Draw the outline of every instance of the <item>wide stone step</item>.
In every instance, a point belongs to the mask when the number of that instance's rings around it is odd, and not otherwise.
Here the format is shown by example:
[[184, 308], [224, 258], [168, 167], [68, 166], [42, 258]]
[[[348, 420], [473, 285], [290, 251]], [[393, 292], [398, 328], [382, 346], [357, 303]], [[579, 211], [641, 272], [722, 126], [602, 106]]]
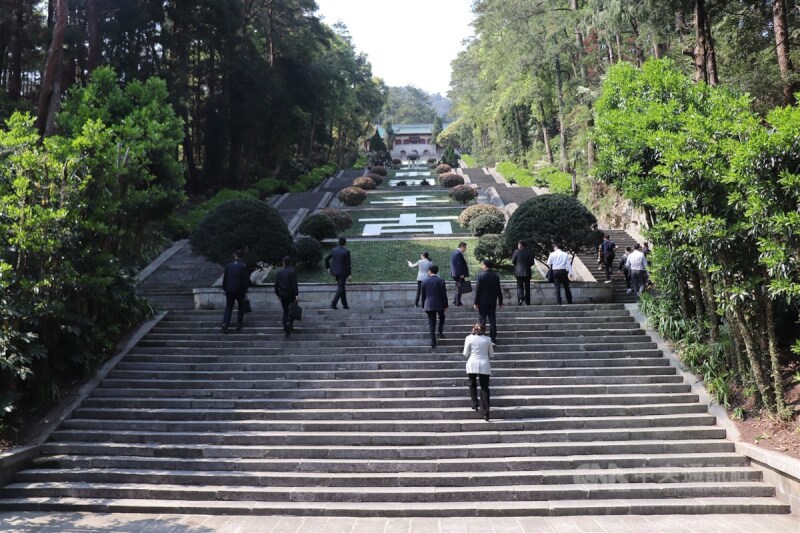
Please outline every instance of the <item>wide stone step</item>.
[[[428, 405], [419, 405], [412, 409], [394, 407], [376, 408], [306, 408], [302, 405], [283, 405], [291, 409], [269, 408], [275, 404], [263, 399], [243, 400], [168, 398], [162, 399], [125, 397], [121, 398], [104, 397], [87, 400], [75, 417], [84, 416], [88, 418], [114, 418], [115, 413], [119, 418], [144, 418], [138, 413], [147, 412], [152, 418], [178, 420], [192, 418], [187, 412], [196, 412], [207, 420], [251, 419], [290, 420], [301, 416], [306, 420], [384, 420], [388, 419], [425, 420], [457, 419], [474, 418], [476, 413], [467, 408], [469, 402], [464, 398], [453, 401], [458, 407], [433, 408]], [[522, 406], [518, 405], [498, 406], [493, 398], [491, 415], [500, 420], [527, 418], [586, 417], [617, 416], [630, 417], [660, 415], [673, 415], [707, 413], [707, 407], [698, 403], [682, 403], [635, 405]]]
[[761, 472], [749, 467], [682, 467], [622, 468], [603, 469], [586, 467], [573, 470], [517, 470], [505, 472], [428, 472], [344, 473], [250, 471], [244, 472], [104, 468], [62, 470], [42, 468], [22, 471], [15, 476], [14, 483], [42, 485], [58, 478], [58, 483], [86, 483], [128, 485], [136, 484], [220, 487], [229, 486], [284, 487], [290, 490], [297, 488], [342, 488], [367, 487], [379, 489], [392, 487], [403, 488], [491, 487], [533, 485], [549, 486], [579, 484], [593, 485], [608, 484], [661, 484], [665, 485], [693, 483], [745, 483], [762, 481]]
[[406, 472], [410, 473], [495, 472], [537, 471], [591, 469], [700, 468], [744, 468], [749, 466], [749, 461], [737, 453], [683, 454], [637, 455], [597, 455], [562, 457], [529, 457], [467, 458], [424, 460], [340, 460], [318, 459], [238, 459], [234, 461], [221, 461], [217, 459], [158, 457], [70, 455], [53, 455], [40, 457], [34, 461], [34, 466], [42, 468], [85, 469], [101, 468], [206, 471], [340, 473], [389, 473]]
[[75, 418], [65, 421], [62, 427], [71, 430], [109, 431], [114, 430], [166, 432], [242, 432], [246, 431], [263, 432], [299, 432], [442, 432], [511, 431], [533, 431], [575, 429], [603, 429], [620, 428], [693, 427], [714, 425], [716, 419], [707, 413], [686, 415], [642, 416], [638, 417], [559, 418], [546, 420], [534, 419], [498, 419], [489, 428], [485, 421], [477, 419], [441, 420], [409, 420], [405, 421], [383, 420], [362, 421], [286, 419], [278, 421], [255, 417], [248, 419], [224, 420], [208, 420], [198, 417], [194, 419], [163, 419], [153, 416], [138, 418], [127, 417], [118, 419], [102, 418]]
[[384, 517], [453, 517], [540, 516], [566, 516], [623, 514], [628, 515], [710, 514], [765, 514], [788, 513], [790, 507], [773, 497], [710, 497], [666, 499], [659, 496], [653, 499], [636, 499], [590, 500], [586, 499], [551, 501], [501, 501], [489, 500], [424, 503], [385, 503], [277, 502], [194, 500], [158, 500], [60, 497], [56, 499], [49, 497], [18, 498], [14, 495], [8, 499], [0, 500], [0, 511], [26, 511], [55, 512], [62, 511], [112, 513], [156, 513], [165, 514], [178, 512], [189, 514], [239, 515], [244, 514], [259, 516], [278, 515], [361, 517], [379, 516]]
[[449, 487], [295, 487], [215, 486], [209, 487], [139, 483], [126, 484], [77, 482], [12, 483], [0, 490], [0, 496], [17, 497], [21, 494], [32, 497], [122, 498], [176, 500], [268, 501], [279, 502], [374, 502], [415, 503], [448, 502], [506, 501], [517, 502], [529, 501], [615, 499], [619, 498], [638, 499], [732, 497], [765, 498], [775, 496], [775, 488], [763, 482], [743, 482], [734, 483], [624, 483], [591, 485], [587, 484]]
[[721, 453], [734, 451], [734, 443], [721, 439], [679, 440], [656, 440], [589, 442], [566, 442], [534, 443], [526, 442], [455, 446], [450, 445], [402, 447], [392, 446], [362, 446], [348, 447], [329, 445], [311, 447], [305, 446], [218, 445], [182, 443], [178, 445], [158, 443], [82, 442], [63, 442], [51, 441], [43, 445], [42, 453], [51, 454], [141, 456], [153, 457], [237, 459], [244, 458], [278, 459], [401, 460], [481, 459], [515, 457], [558, 457], [579, 455], [612, 454], [626, 455], [635, 454]]
[[438, 432], [430, 431], [402, 432], [372, 432], [368, 433], [346, 432], [276, 431], [231, 431], [221, 434], [210, 431], [159, 431], [60, 429], [52, 433], [52, 440], [72, 442], [141, 443], [231, 445], [292, 446], [350, 446], [356, 449], [378, 446], [391, 446], [409, 448], [425, 448], [437, 445], [467, 446], [521, 443], [525, 444], [536, 443], [550, 444], [555, 443], [615, 441], [724, 439], [727, 432], [721, 427], [693, 426], [646, 428], [583, 429], [524, 431], [501, 431], [490, 429], [491, 424], [484, 424], [488, 427], [485, 431]]

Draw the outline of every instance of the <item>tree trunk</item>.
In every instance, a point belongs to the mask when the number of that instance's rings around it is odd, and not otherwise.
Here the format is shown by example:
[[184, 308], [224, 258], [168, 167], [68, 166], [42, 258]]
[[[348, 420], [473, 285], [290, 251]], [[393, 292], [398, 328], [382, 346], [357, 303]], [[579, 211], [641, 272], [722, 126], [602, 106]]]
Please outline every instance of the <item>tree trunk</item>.
[[22, 36], [24, 24], [24, 13], [25, 9], [24, 0], [17, 0], [14, 34], [11, 50], [11, 59], [8, 92], [9, 98], [13, 101], [18, 100], [21, 95], [22, 89], [21, 77], [22, 75]]
[[565, 172], [569, 172], [567, 157], [567, 150], [566, 135], [564, 115], [563, 87], [562, 83], [560, 63], [560, 59], [556, 57], [555, 64], [555, 69], [557, 90], [558, 110], [558, 115], [560, 138], [560, 161], [559, 166], [561, 171]]
[[709, 44], [707, 41], [707, 15], [705, 7], [705, 0], [694, 0], [695, 43], [693, 54], [693, 63], [696, 82], [709, 82], [707, 60], [708, 60]]
[[783, 97], [785, 105], [795, 105], [795, 94], [799, 89], [797, 81], [793, 80], [794, 69], [790, 54], [790, 44], [788, 32], [787, 13], [785, 0], [773, 0], [773, 24], [775, 37], [777, 58], [780, 71], [783, 82]]
[[41, 136], [49, 136], [52, 132], [55, 118], [60, 102], [60, 83], [64, 36], [67, 24], [68, 14], [68, 0], [57, 0], [57, 12], [52, 41], [48, 52], [39, 95], [36, 125]]
[[554, 164], [553, 154], [551, 145], [544, 116], [544, 108], [542, 103], [540, 101], [540, 112], [542, 116], [541, 128], [542, 132], [542, 136], [546, 154], [547, 159], [549, 164]]
[[623, 56], [622, 45], [621, 36], [618, 32], [617, 34], [616, 32], [615, 37], [617, 49], [617, 60], [618, 62], [623, 61]]
[[613, 50], [613, 47], [610, 41], [606, 39], [606, 44], [608, 55], [609, 64], [612, 65], [616, 62], [615, 61]]
[[[760, 296], [765, 313], [765, 327], [767, 334], [768, 351], [770, 359], [771, 373], [775, 398], [775, 404], [776, 412], [779, 418], [785, 419], [787, 416], [786, 400], [784, 390], [779, 357], [779, 353], [775, 331], [774, 303], [763, 291]], [[764, 287], [768, 287], [769, 279], [765, 272], [764, 279]]]
[[755, 340], [747, 328], [747, 324], [742, 307], [738, 303], [733, 305], [733, 313], [734, 321], [744, 345], [745, 350], [745, 354], [750, 365], [754, 380], [759, 391], [763, 404], [769, 412], [774, 412], [774, 406], [773, 397], [770, 393], [770, 389], [765, 379], [765, 373], [759, 355]]
[[86, 17], [87, 17], [88, 58], [87, 65], [87, 69], [89, 73], [93, 72], [101, 63], [101, 43], [99, 27], [99, 13], [97, 4], [98, 0], [88, 0]]
[[268, 62], [270, 66], [274, 66], [275, 56], [275, 52], [273, 35], [274, 27], [273, 8], [274, 0], [270, 0], [267, 4], [267, 19], [268, 23], [267, 34], [267, 46]]
[[707, 14], [706, 19], [706, 24], [705, 28], [707, 49], [707, 59], [708, 83], [713, 86], [718, 85], [718, 76], [716, 59], [715, 46], [711, 30], [711, 25], [710, 18]]
[[696, 327], [699, 339], [704, 342], [707, 341], [707, 333], [705, 327], [705, 323], [706, 311], [700, 275], [698, 271], [694, 267], [691, 271], [691, 279], [695, 308], [695, 317]]
[[705, 304], [706, 312], [709, 322], [709, 337], [711, 342], [719, 342], [721, 337], [720, 332], [720, 319], [717, 306], [714, 287], [708, 271], [704, 269], [701, 272], [703, 287], [703, 293], [706, 299]]

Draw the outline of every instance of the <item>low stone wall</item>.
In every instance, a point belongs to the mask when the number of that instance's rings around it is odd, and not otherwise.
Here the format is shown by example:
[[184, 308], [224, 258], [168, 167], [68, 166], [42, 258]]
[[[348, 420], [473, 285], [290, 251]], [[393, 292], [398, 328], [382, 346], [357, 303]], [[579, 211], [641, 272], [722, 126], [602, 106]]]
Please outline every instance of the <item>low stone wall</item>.
[[[413, 305], [416, 292], [416, 282], [412, 283], [374, 283], [366, 284], [358, 283], [348, 284], [347, 289], [348, 302], [351, 307], [369, 308], [405, 307]], [[608, 303], [612, 301], [612, 285], [594, 283], [572, 282], [571, 287], [574, 303]], [[305, 308], [324, 308], [329, 306], [335, 292], [335, 284], [300, 284], [300, 301]], [[271, 285], [250, 288], [248, 295], [254, 310], [278, 310], [281, 306]], [[218, 288], [195, 288], [194, 293], [195, 309], [224, 309], [225, 299], [223, 291]], [[546, 282], [531, 282], [531, 305], [556, 304], [556, 298], [553, 285]], [[502, 282], [504, 302], [510, 305], [516, 305], [516, 282]], [[454, 287], [452, 281], [447, 280], [448, 293], [452, 298]], [[465, 295], [462, 300], [467, 304], [472, 301], [470, 295]]]

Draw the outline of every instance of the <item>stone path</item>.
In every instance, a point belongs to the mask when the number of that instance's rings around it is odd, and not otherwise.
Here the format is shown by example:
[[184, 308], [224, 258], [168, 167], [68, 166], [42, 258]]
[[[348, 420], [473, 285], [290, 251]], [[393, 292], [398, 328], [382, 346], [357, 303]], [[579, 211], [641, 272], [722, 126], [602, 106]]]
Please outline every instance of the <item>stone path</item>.
[[268, 516], [264, 517], [158, 514], [30, 513], [0, 513], [0, 530], [9, 533], [56, 533], [65, 531], [79, 533], [111, 532], [138, 533], [210, 533], [215, 532], [240, 533], [579, 533], [797, 533], [800, 527], [796, 517], [781, 515], [696, 515], [553, 517], [467, 518], [366, 518]]
[[210, 287], [219, 278], [223, 270], [221, 266], [209, 261], [202, 256], [192, 252], [187, 239], [176, 243], [177, 251], [137, 286], [137, 294], [148, 299], [159, 307], [167, 310], [182, 309], [194, 309], [194, 304], [192, 289], [196, 287]]
[[531, 187], [514, 187], [504, 183], [499, 183], [492, 175], [482, 168], [468, 168], [461, 171], [469, 177], [471, 183], [476, 184], [481, 188], [495, 188], [498, 195], [506, 205], [513, 203], [520, 204], [527, 200], [536, 196], [536, 194]]

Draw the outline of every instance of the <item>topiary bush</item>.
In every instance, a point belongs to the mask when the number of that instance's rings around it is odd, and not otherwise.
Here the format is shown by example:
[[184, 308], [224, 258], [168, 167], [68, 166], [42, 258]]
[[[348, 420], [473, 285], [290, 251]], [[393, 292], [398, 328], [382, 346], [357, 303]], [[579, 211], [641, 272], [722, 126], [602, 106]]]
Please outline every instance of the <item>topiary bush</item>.
[[506, 218], [503, 210], [493, 205], [487, 204], [477, 204], [465, 208], [458, 217], [458, 221], [462, 228], [469, 228], [470, 222], [479, 215], [483, 215], [485, 214], [493, 216], [499, 220], [505, 225]]
[[328, 238], [335, 238], [337, 235], [337, 229], [333, 220], [322, 214], [318, 213], [310, 216], [305, 219], [300, 226], [299, 231], [302, 234], [307, 235], [319, 241]]
[[428, 165], [435, 165], [437, 161], [435, 158], [428, 158], [426, 162], [427, 162]]
[[474, 200], [477, 195], [477, 189], [473, 189], [471, 185], [458, 185], [449, 189], [448, 194], [451, 199], [464, 205]]
[[319, 268], [324, 253], [323, 248], [320, 242], [314, 238], [306, 236], [301, 236], [296, 239], [294, 244], [296, 252], [295, 256], [297, 264], [303, 266], [310, 268]]
[[503, 232], [505, 224], [493, 215], [487, 214], [482, 214], [472, 219], [469, 225], [469, 228], [472, 235], [481, 236], [488, 234], [500, 234]]
[[263, 201], [240, 199], [230, 201], [218, 206], [202, 219], [190, 236], [190, 243], [194, 251], [219, 264], [224, 265], [231, 261], [233, 252], [239, 249], [245, 250], [246, 254], [244, 259], [251, 267], [262, 261], [274, 265], [280, 264], [284, 256], [292, 256], [294, 252], [294, 245], [287, 226], [276, 209]]
[[344, 205], [352, 207], [360, 205], [366, 198], [366, 193], [363, 189], [355, 187], [349, 187], [340, 191], [337, 196], [338, 200]]
[[513, 248], [519, 240], [527, 240], [531, 250], [537, 259], [545, 259], [552, 250], [552, 241], [560, 242], [562, 250], [574, 254], [586, 249], [596, 249], [597, 232], [594, 228], [597, 222], [595, 216], [579, 201], [570, 195], [558, 194], [550, 194], [534, 197], [520, 205], [508, 221], [504, 234], [507, 245]]
[[423, 179], [420, 183], [419, 185], [422, 186], [430, 186], [431, 184], [427, 179]]
[[331, 219], [336, 227], [338, 233], [346, 230], [352, 227], [353, 223], [353, 219], [350, 213], [346, 210], [333, 208], [326, 208], [319, 211], [319, 213]]
[[385, 167], [381, 166], [375, 166], [370, 169], [370, 173], [379, 174], [377, 175], [383, 176], [387, 176], [387, 171]]
[[447, 188], [451, 188], [460, 185], [464, 185], [465, 182], [463, 177], [461, 175], [454, 173], [446, 173], [439, 176], [439, 181], [442, 187]]
[[371, 173], [366, 176], [366, 177], [372, 180], [376, 185], [376, 186], [380, 186], [383, 183], [384, 177], [378, 174]]
[[479, 262], [484, 259], [488, 259], [498, 265], [508, 261], [513, 253], [513, 249], [508, 247], [502, 234], [485, 234], [480, 237], [477, 243], [474, 247], [474, 255]]
[[366, 177], [358, 177], [353, 182], [353, 187], [359, 188], [365, 190], [374, 190], [377, 186], [376, 182], [371, 179], [372, 178]]
[[397, 158], [393, 158], [395, 159], [392, 159], [392, 164], [395, 165], [401, 165], [402, 163], [401, 159]]
[[450, 172], [452, 170], [450, 166], [446, 164], [441, 164], [437, 166], [436, 166], [435, 170], [438, 174], [442, 174]]
[[408, 183], [404, 180], [402, 180], [396, 183], [397, 188], [398, 187], [404, 187], [408, 186]]
[[289, 185], [282, 181], [272, 178], [263, 178], [253, 183], [250, 188], [255, 192], [259, 198], [264, 198], [273, 194], [281, 194], [289, 192]]

